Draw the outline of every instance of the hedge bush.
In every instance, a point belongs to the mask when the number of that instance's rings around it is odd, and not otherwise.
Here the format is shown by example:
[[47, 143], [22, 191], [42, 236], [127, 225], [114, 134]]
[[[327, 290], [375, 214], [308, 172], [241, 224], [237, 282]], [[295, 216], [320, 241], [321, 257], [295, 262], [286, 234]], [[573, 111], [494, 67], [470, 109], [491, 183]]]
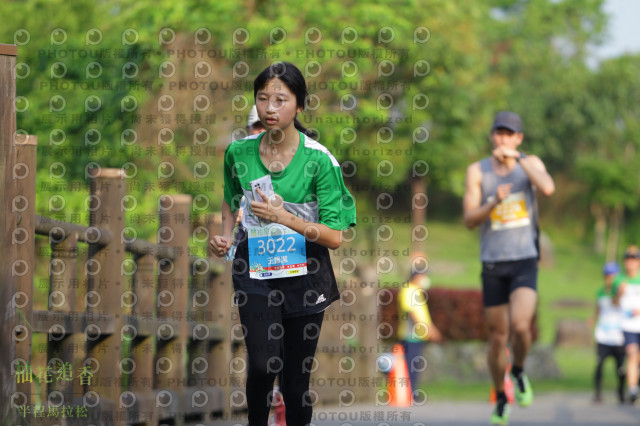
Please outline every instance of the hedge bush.
[[[433, 322], [443, 335], [443, 340], [449, 341], [487, 340], [488, 332], [484, 317], [481, 290], [473, 289], [450, 289], [434, 287], [427, 291], [427, 303]], [[397, 330], [399, 318], [397, 298], [398, 288], [384, 289], [393, 296], [381, 298], [385, 302], [380, 307], [380, 322], [389, 324], [393, 331], [390, 338], [397, 339]], [[532, 338], [535, 342], [538, 337], [537, 316], [532, 323]]]

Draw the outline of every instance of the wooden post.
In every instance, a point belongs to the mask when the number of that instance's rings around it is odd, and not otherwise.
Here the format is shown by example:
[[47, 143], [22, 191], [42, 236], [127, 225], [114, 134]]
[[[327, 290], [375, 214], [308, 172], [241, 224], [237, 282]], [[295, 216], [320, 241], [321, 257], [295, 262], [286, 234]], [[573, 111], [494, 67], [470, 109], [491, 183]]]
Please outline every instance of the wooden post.
[[[167, 319], [167, 323], [173, 330], [173, 337], [158, 342], [155, 377], [157, 388], [169, 389], [176, 394], [185, 387], [187, 380], [186, 370], [187, 344], [191, 337], [187, 335], [187, 323], [189, 284], [190, 277], [188, 243], [191, 232], [190, 219], [190, 213], [192, 200], [190, 195], [177, 194], [161, 196], [159, 200], [159, 218], [158, 243], [174, 248], [175, 256], [173, 262], [166, 259], [159, 259], [159, 271], [157, 305], [158, 318]], [[178, 417], [174, 420], [176, 426], [182, 425], [182, 419]]]
[[136, 271], [133, 277], [133, 292], [135, 296], [135, 302], [132, 307], [132, 317], [137, 328], [133, 331], [138, 335], [132, 342], [131, 353], [130, 357], [135, 365], [135, 369], [130, 376], [128, 390], [134, 393], [136, 400], [136, 404], [130, 414], [146, 421], [148, 425], [158, 425], [158, 410], [154, 409], [156, 402], [155, 395], [153, 394], [155, 365], [154, 358], [156, 351], [156, 334], [154, 325], [157, 325], [156, 318], [155, 300], [156, 292], [156, 270], [157, 260], [154, 254], [153, 253], [135, 255]]
[[74, 311], [75, 305], [75, 287], [77, 287], [77, 278], [76, 274], [77, 260], [77, 249], [78, 238], [77, 234], [73, 233], [60, 241], [55, 240], [51, 241], [52, 253], [50, 264], [49, 310], [52, 311], [68, 313]]
[[[24, 211], [22, 211], [11, 241], [16, 244], [18, 261], [17, 268], [15, 309], [20, 314], [21, 323], [16, 330], [15, 336], [16, 344], [16, 360], [26, 366], [32, 365], [31, 354], [33, 332], [32, 323], [33, 297], [33, 284], [35, 268], [35, 207], [36, 185], [37, 135], [17, 135], [16, 140], [16, 162], [11, 176], [17, 186], [17, 194], [23, 196], [28, 202]], [[32, 389], [33, 383], [26, 382], [18, 385], [16, 390], [24, 395], [24, 401], [28, 406], [32, 405], [31, 393], [35, 393], [35, 385]], [[23, 401], [15, 401], [19, 404]]]
[[[156, 261], [155, 256], [151, 254], [136, 257], [136, 272], [134, 276], [134, 293], [137, 299], [133, 307], [133, 314], [139, 324], [155, 318], [155, 294], [156, 288], [155, 277], [156, 279], [155, 271]], [[136, 368], [132, 376], [130, 389], [135, 392], [149, 393], [153, 390], [154, 372], [155, 335], [140, 335], [134, 340], [133, 344], [131, 358], [135, 361]]]
[[[93, 377], [91, 390], [96, 391], [101, 400], [105, 399], [117, 404], [121, 388], [120, 357], [121, 349], [120, 335], [122, 327], [121, 300], [126, 278], [120, 273], [125, 257], [125, 245], [121, 238], [125, 223], [125, 218], [122, 206], [123, 199], [126, 195], [126, 184], [124, 171], [120, 169], [100, 169], [92, 175], [91, 184], [90, 225], [109, 230], [113, 236], [109, 244], [102, 247], [92, 244], [89, 251], [89, 258], [86, 265], [88, 275], [87, 310], [95, 314], [113, 315], [114, 326], [112, 335], [102, 332], [100, 339], [89, 342], [89, 356], [96, 359], [99, 364], [99, 369]], [[122, 424], [114, 409], [113, 413], [113, 425]], [[101, 403], [103, 413], [109, 410]]]
[[[209, 303], [205, 308], [205, 317], [210, 317], [226, 331], [226, 335], [222, 341], [209, 348], [208, 360], [208, 369], [206, 373], [207, 378], [210, 383], [217, 383], [223, 392], [225, 415], [230, 415], [232, 411], [229, 402], [231, 391], [231, 375], [230, 366], [232, 350], [232, 342], [229, 334], [232, 326], [231, 307], [231, 298], [233, 291], [233, 287], [231, 275], [231, 262], [225, 262], [224, 272], [214, 275], [210, 273], [207, 285], [207, 291], [209, 298]], [[217, 216], [209, 216], [206, 223], [210, 238], [214, 235], [220, 235], [222, 230], [221, 217]], [[208, 258], [214, 258], [210, 247], [208, 247]]]
[[[192, 273], [189, 298], [189, 320], [199, 328], [200, 324], [204, 324], [213, 320], [211, 315], [210, 306], [210, 297], [207, 291], [208, 277], [208, 272], [209, 264], [206, 265], [206, 272], [193, 273], [194, 270], [200, 270], [201, 264], [192, 264]], [[206, 381], [206, 375], [207, 371], [203, 368], [203, 359], [206, 361], [208, 341], [196, 339], [190, 342], [188, 350], [187, 370], [188, 382], [190, 386], [199, 386]]]
[[[75, 303], [75, 292], [77, 285], [76, 269], [77, 259], [77, 249], [78, 237], [76, 233], [72, 233], [60, 241], [55, 240], [51, 241], [52, 251], [50, 267], [49, 311], [69, 314], [74, 311]], [[70, 374], [71, 377], [79, 371], [84, 360], [77, 349], [84, 341], [84, 336], [74, 334], [62, 326], [60, 335], [49, 333], [48, 359], [57, 358], [59, 362], [51, 366], [56, 376], [69, 377], [64, 371], [71, 364]], [[58, 391], [63, 394], [65, 404], [73, 405], [73, 380], [67, 381], [63, 379], [54, 381], [49, 387], [48, 392]]]
[[0, 325], [0, 340], [6, 344], [0, 354], [0, 402], [0, 418], [3, 426], [16, 424], [16, 413], [11, 407], [11, 401], [16, 388], [16, 377], [12, 375], [12, 367], [16, 354], [14, 331], [18, 321], [17, 312], [12, 306], [16, 290], [16, 276], [12, 270], [18, 260], [16, 245], [12, 243], [12, 237], [16, 229], [18, 212], [15, 211], [14, 204], [17, 200], [17, 187], [12, 175], [16, 161], [16, 149], [14, 141], [16, 130], [16, 121], [15, 102], [16, 92], [15, 71], [17, 51], [17, 45], [0, 45], [0, 174], [2, 181], [0, 185], [0, 199], [2, 203], [0, 210], [0, 245], [3, 251], [3, 260], [0, 264], [0, 310], [4, 311]]
[[[379, 316], [379, 309], [377, 305], [377, 293], [374, 287], [367, 285], [360, 288], [357, 292], [357, 300], [352, 309], [359, 315], [358, 321], [358, 339], [360, 346], [365, 348], [365, 352], [356, 356], [358, 360], [358, 366], [354, 372], [354, 379], [361, 377], [367, 377], [371, 378], [376, 376], [376, 362], [377, 354], [375, 349], [378, 343], [377, 329], [377, 325], [380, 321]], [[351, 276], [354, 278], [365, 283], [372, 283], [377, 282], [377, 274], [373, 267], [359, 269], [359, 276]], [[363, 403], [371, 403], [375, 396], [371, 391], [370, 386], [362, 386], [358, 385], [355, 392], [358, 402]]]

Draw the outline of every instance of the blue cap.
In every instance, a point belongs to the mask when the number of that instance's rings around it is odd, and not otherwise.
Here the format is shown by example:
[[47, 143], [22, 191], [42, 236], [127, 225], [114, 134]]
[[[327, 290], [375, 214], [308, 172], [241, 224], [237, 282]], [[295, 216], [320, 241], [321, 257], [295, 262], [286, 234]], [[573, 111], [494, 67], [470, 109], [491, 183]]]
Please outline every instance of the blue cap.
[[619, 272], [619, 268], [617, 263], [615, 262], [608, 262], [604, 265], [603, 270], [603, 274], [606, 275], [616, 274]]

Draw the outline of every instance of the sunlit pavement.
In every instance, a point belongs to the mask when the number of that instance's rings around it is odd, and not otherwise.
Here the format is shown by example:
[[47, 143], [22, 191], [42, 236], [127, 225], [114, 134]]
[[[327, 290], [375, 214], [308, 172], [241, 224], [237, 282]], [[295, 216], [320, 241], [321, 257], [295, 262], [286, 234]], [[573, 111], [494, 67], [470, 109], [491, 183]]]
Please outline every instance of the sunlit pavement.
[[[389, 426], [410, 425], [418, 426], [423, 425], [488, 425], [493, 406], [487, 402], [428, 402], [422, 406], [407, 408], [383, 408], [372, 406], [367, 407], [363, 406], [351, 409], [320, 409], [315, 412], [315, 425], [320, 426], [327, 426], [351, 424], [352, 426], [369, 425]], [[536, 398], [532, 406], [525, 408], [512, 406], [509, 425], [640, 425], [640, 407], [621, 406], [612, 401], [597, 405], [591, 405], [590, 395], [547, 394]]]
[[[349, 407], [320, 407], [315, 409], [313, 422], [315, 426], [434, 426], [442, 425], [457, 426], [488, 425], [493, 406], [486, 402], [428, 402], [420, 407], [381, 407], [373, 405], [356, 405]], [[612, 395], [602, 404], [592, 405], [590, 394], [558, 394], [537, 395], [532, 406], [525, 408], [512, 406], [509, 425], [531, 426], [536, 425], [595, 425], [607, 426], [616, 425], [640, 425], [640, 407], [619, 406]], [[234, 419], [234, 421], [216, 421], [212, 425], [227, 426], [246, 425], [246, 419]]]

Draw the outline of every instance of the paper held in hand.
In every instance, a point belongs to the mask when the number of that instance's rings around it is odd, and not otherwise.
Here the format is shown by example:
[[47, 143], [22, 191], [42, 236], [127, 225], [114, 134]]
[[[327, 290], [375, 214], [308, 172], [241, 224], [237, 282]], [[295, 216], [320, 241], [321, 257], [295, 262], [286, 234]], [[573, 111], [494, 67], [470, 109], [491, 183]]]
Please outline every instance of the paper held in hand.
[[252, 194], [255, 201], [267, 201], [262, 199], [256, 190], [259, 189], [264, 193], [267, 198], [274, 194], [273, 187], [270, 175], [266, 175], [250, 182]]

